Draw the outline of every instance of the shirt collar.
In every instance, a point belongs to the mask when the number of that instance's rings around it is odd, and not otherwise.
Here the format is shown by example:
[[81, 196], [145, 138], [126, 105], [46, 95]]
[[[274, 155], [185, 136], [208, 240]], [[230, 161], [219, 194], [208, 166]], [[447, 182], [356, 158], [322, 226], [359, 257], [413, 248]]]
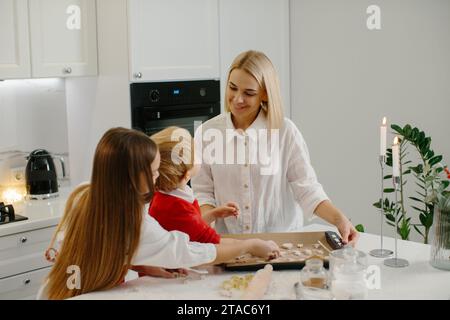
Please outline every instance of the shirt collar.
[[190, 203], [193, 203], [195, 200], [194, 194], [192, 189], [187, 185], [182, 189], [178, 188], [169, 192], [159, 191], [160, 192], [164, 194], [173, 196], [184, 200]]
[[[235, 134], [226, 135], [226, 142], [229, 143], [235, 135], [239, 138], [243, 138], [248, 135], [252, 140], [256, 142], [258, 138], [258, 131], [261, 129], [267, 129], [267, 121], [265, 113], [263, 110], [260, 110], [257, 117], [253, 122], [247, 129], [246, 131], [238, 130], [234, 127], [231, 116], [231, 112], [228, 112], [226, 118], [226, 126], [225, 126], [227, 130], [233, 130]], [[254, 130], [254, 134], [249, 134], [246, 132], [250, 129]]]

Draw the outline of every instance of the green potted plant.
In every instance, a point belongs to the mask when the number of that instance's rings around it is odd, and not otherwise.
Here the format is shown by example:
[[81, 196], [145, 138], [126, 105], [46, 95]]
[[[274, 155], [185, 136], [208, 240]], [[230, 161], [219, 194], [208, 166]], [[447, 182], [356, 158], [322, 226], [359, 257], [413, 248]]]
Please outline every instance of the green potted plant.
[[[394, 124], [390, 126], [398, 136], [400, 140], [400, 198], [398, 202], [392, 201], [387, 197], [376, 202], [373, 205], [378, 208], [382, 208], [388, 224], [395, 226], [397, 221], [399, 221], [397, 231], [403, 240], [409, 240], [411, 227], [423, 237], [423, 243], [429, 243], [429, 237], [431, 228], [433, 224], [435, 208], [439, 204], [439, 199], [448, 198], [448, 193], [446, 190], [449, 185], [450, 174], [443, 176], [443, 172], [448, 172], [448, 170], [441, 162], [443, 158], [442, 155], [436, 155], [431, 148], [431, 137], [427, 137], [425, 133], [417, 128], [413, 128], [408, 124], [403, 127]], [[414, 196], [407, 197], [414, 202], [411, 209], [418, 213], [418, 221], [412, 221], [412, 216], [408, 215], [408, 211], [405, 203], [406, 197], [404, 188], [407, 182], [407, 178], [412, 174], [414, 176], [416, 189]], [[413, 165], [408, 156], [410, 147], [414, 148], [420, 157], [420, 163]], [[387, 149], [386, 166], [392, 166], [392, 149]], [[388, 195], [396, 190], [392, 188], [387, 188], [383, 191]], [[383, 179], [392, 179], [392, 175], [386, 175]]]

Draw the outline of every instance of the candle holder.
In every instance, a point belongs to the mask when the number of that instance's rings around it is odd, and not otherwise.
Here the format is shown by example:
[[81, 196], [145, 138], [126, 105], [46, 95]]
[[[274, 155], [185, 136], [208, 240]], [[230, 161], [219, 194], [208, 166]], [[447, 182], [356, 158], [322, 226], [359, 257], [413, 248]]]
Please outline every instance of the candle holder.
[[383, 205], [384, 183], [384, 166], [386, 162], [386, 156], [380, 156], [381, 176], [381, 190], [380, 217], [380, 221], [381, 219], [380, 228], [380, 238], [381, 240], [380, 249], [374, 249], [369, 252], [370, 255], [377, 258], [385, 258], [390, 256], [395, 252], [391, 251], [393, 250], [383, 249], [383, 234], [384, 214]]
[[[395, 223], [395, 257], [384, 260], [384, 265], [395, 268], [404, 267], [408, 266], [409, 264], [408, 260], [404, 259], [398, 258], [398, 250], [397, 246], [398, 230], [398, 218], [396, 214], [395, 218], [396, 222]], [[397, 191], [399, 183], [400, 183], [400, 177], [394, 177], [394, 183], [395, 203], [397, 206], [398, 200]]]
[[391, 256], [393, 253], [393, 251], [386, 249], [383, 248], [383, 235], [384, 213], [383, 206], [384, 184], [384, 171], [386, 156], [382, 155], [380, 155], [379, 160], [381, 168], [381, 189], [380, 216], [380, 238], [381, 240], [380, 249], [374, 249], [369, 252], [370, 255], [376, 257], [381, 258], [385, 258]]

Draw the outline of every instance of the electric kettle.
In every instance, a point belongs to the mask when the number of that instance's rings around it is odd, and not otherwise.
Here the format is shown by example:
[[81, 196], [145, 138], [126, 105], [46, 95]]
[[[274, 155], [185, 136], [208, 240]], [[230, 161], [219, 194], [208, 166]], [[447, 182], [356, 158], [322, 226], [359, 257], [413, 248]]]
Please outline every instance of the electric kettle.
[[[57, 173], [53, 159], [53, 156], [46, 150], [42, 149], [38, 149], [31, 152], [27, 159], [28, 160], [25, 171], [26, 188], [29, 199], [45, 199], [59, 196], [58, 189], [58, 182]], [[63, 157], [59, 157], [61, 164], [63, 177], [65, 177], [65, 169]]]

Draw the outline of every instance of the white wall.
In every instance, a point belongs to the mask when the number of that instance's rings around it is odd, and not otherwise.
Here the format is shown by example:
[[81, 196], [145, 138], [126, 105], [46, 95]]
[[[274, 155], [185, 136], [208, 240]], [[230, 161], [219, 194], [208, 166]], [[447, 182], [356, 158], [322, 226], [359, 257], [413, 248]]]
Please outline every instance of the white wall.
[[[304, 135], [309, 147], [313, 164], [325, 189], [333, 201], [356, 223], [363, 223], [369, 232], [379, 233], [379, 216], [372, 204], [379, 198], [380, 174], [378, 161], [379, 139], [379, 126], [383, 116], [387, 116], [390, 123], [404, 125], [409, 123], [420, 128], [432, 137], [432, 147], [436, 152], [444, 155], [444, 161], [450, 165], [450, 128], [448, 124], [450, 119], [450, 0], [423, 1], [419, 0], [398, 1], [384, 0], [371, 1], [361, 0], [291, 0], [291, 76], [292, 118]], [[366, 26], [366, 7], [375, 3], [381, 7], [381, 30], [369, 31]], [[393, 235], [393, 228], [389, 230], [389, 234]], [[417, 222], [417, 214], [413, 214]]]
[[[289, 23], [289, 0], [219, 0], [220, 34], [220, 46], [221, 88], [222, 102], [224, 97], [224, 90], [226, 83], [229, 68], [233, 60], [239, 53], [249, 50], [256, 50], [264, 52], [270, 59], [277, 70], [280, 80], [283, 101], [286, 115], [290, 116], [290, 88], [289, 84], [290, 80]], [[261, 22], [270, 20], [270, 24]]]

